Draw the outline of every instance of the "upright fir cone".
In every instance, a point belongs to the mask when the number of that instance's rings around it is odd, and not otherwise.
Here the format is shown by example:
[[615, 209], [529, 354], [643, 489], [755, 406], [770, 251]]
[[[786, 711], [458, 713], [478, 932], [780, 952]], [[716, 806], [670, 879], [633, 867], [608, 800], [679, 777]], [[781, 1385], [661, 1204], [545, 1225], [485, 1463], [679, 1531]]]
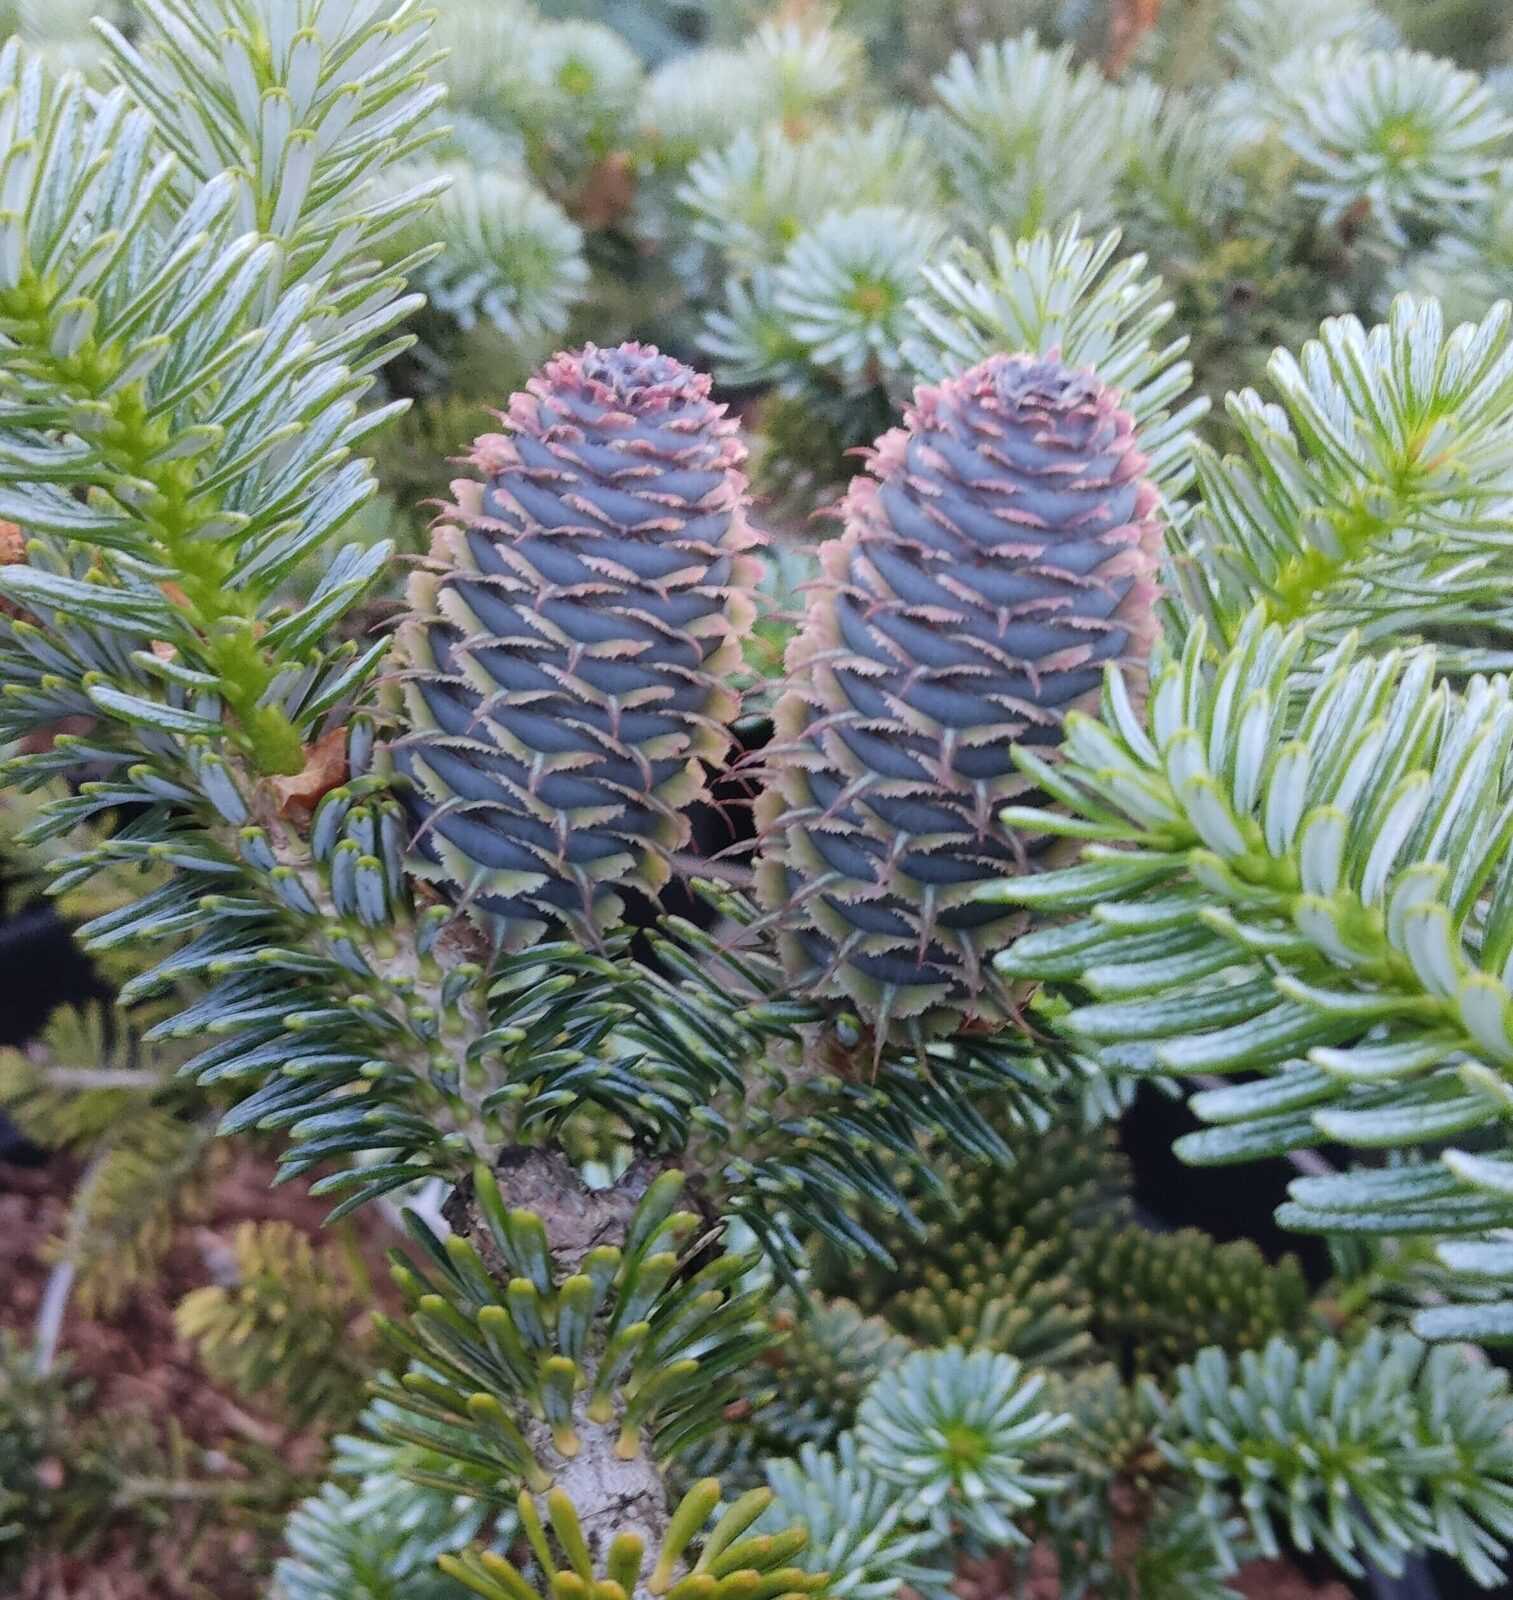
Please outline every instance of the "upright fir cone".
[[690, 832], [684, 809], [705, 792], [705, 765], [723, 762], [739, 699], [729, 686], [754, 612], [750, 596], [758, 575], [735, 424], [709, 399], [709, 379], [650, 347], [628, 344], [555, 356], [507, 405], [504, 433], [480, 437], [470, 459], [483, 479], [454, 483], [457, 504], [438, 521], [427, 566], [412, 577], [397, 645], [409, 730], [390, 747], [396, 767], [412, 779], [417, 871], [452, 884], [466, 901], [502, 919], [506, 943], [519, 945], [558, 922], [591, 937], [620, 916], [619, 887], [656, 893]]
[[1054, 745], [1067, 711], [1096, 703], [1104, 662], [1142, 657], [1153, 637], [1160, 526], [1130, 417], [1098, 378], [1049, 358], [997, 354], [958, 378], [918, 391], [904, 428], [886, 433], [843, 504], [844, 534], [822, 551], [823, 569], [804, 625], [787, 655], [790, 683], [777, 707], [767, 789], [757, 807], [764, 845], [757, 878], [763, 903], [781, 916], [785, 961], [806, 992], [852, 998], [881, 1039], [1004, 1019], [1011, 1003], [987, 959], [1013, 939], [1021, 912], [973, 900], [979, 884], [1025, 869], [1042, 842], [1011, 837], [998, 821], [999, 809], [1027, 787], [1011, 761], [1011, 745]]

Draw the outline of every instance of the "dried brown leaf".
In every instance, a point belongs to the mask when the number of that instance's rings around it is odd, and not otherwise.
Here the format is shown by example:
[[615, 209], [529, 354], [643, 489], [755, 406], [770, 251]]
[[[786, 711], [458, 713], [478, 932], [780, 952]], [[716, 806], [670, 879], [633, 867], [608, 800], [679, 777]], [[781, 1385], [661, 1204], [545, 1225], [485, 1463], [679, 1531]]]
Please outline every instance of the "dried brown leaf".
[[[19, 525], [8, 521], [0, 521], [0, 566], [26, 563], [26, 541], [24, 533]], [[0, 597], [0, 614], [17, 619], [29, 619], [27, 613], [15, 603]]]
[[1156, 26], [1160, 15], [1162, 0], [1113, 0], [1109, 22], [1107, 47], [1103, 64], [1105, 75], [1111, 79], [1118, 79], [1126, 71], [1145, 36]]
[[636, 171], [631, 157], [627, 152], [620, 151], [607, 154], [592, 167], [573, 200], [570, 209], [575, 220], [586, 230], [593, 231], [610, 227], [626, 215], [634, 202], [636, 190]]
[[339, 727], [331, 730], [306, 749], [306, 763], [297, 774], [270, 778], [270, 786], [276, 798], [279, 815], [302, 826], [308, 822], [321, 798], [346, 780], [348, 773], [346, 754], [347, 729]]

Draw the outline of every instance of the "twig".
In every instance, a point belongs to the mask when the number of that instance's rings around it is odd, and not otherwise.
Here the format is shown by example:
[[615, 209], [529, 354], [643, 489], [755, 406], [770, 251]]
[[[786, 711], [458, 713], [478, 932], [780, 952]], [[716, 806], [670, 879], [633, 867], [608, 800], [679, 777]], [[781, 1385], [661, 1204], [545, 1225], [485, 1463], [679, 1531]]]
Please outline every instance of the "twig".
[[282, 1498], [282, 1488], [278, 1485], [259, 1487], [256, 1482], [244, 1479], [228, 1480], [185, 1480], [142, 1477], [124, 1479], [111, 1500], [115, 1508], [122, 1509], [145, 1500], [164, 1501], [276, 1501]]
[[50, 1087], [78, 1089], [82, 1090], [116, 1088], [154, 1091], [164, 1086], [163, 1072], [142, 1068], [123, 1068], [48, 1066], [42, 1069], [43, 1076]]
[[76, 1272], [74, 1261], [64, 1258], [53, 1267], [46, 1284], [36, 1319], [33, 1360], [36, 1376], [45, 1377], [54, 1365], [62, 1325]]
[[75, 1188], [60, 1256], [47, 1281], [37, 1315], [34, 1340], [34, 1369], [39, 1377], [47, 1375], [53, 1368], [68, 1303], [76, 1275], [76, 1253], [83, 1234], [91, 1190], [110, 1148], [106, 1146], [92, 1157]]

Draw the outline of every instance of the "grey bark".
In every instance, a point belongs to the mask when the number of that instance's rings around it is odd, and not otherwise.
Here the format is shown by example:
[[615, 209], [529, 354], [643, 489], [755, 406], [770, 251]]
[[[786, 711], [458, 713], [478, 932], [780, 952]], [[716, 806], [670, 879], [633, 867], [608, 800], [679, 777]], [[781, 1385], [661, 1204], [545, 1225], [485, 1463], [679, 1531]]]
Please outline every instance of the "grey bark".
[[[646, 1449], [627, 1461], [615, 1453], [619, 1424], [595, 1424], [575, 1408], [580, 1451], [569, 1459], [558, 1454], [549, 1429], [535, 1420], [521, 1420], [537, 1459], [574, 1503], [595, 1568], [602, 1573], [609, 1544], [619, 1532], [636, 1532], [646, 1544], [648, 1575], [671, 1519], [666, 1484]], [[503, 1201], [509, 1207], [526, 1207], [542, 1217], [560, 1280], [579, 1271], [584, 1258], [597, 1246], [624, 1246], [630, 1221], [647, 1188], [670, 1163], [641, 1159], [613, 1187], [587, 1189], [570, 1163], [556, 1150], [517, 1148], [502, 1151], [494, 1168]], [[480, 1212], [471, 1182], [463, 1181], [447, 1201], [442, 1213], [453, 1229], [469, 1238], [492, 1274], [504, 1281], [511, 1275]], [[684, 1192], [686, 1202], [697, 1209], [698, 1199]]]

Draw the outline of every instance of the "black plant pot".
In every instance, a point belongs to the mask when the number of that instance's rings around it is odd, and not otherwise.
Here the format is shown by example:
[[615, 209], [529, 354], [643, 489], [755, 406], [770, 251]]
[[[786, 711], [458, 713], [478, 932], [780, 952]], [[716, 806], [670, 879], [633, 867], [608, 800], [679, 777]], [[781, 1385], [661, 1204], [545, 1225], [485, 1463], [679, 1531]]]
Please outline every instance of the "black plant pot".
[[0, 1110], [0, 1193], [5, 1190], [4, 1173], [6, 1167], [32, 1167], [44, 1164], [47, 1158], [46, 1153], [23, 1136], [4, 1112]]
[[1280, 1230], [1273, 1216], [1297, 1170], [1285, 1159], [1246, 1163], [1242, 1178], [1232, 1167], [1196, 1168], [1183, 1163], [1172, 1150], [1176, 1139], [1202, 1126], [1184, 1102], [1145, 1088], [1120, 1125], [1120, 1140], [1133, 1169], [1135, 1201], [1144, 1221], [1158, 1229], [1199, 1228], [1221, 1242], [1249, 1238], [1272, 1261], [1289, 1252], [1298, 1257], [1310, 1282], [1317, 1288], [1329, 1275], [1328, 1251], [1321, 1239]]
[[[26, 1044], [39, 1032], [54, 1009], [61, 1004], [87, 1002], [108, 998], [109, 990], [72, 939], [70, 930], [46, 901], [26, 904], [0, 922], [0, 1047]], [[10, 1120], [0, 1111], [0, 1189], [4, 1186], [3, 1165], [37, 1165], [44, 1161], [46, 1154], [21, 1136]]]
[[0, 1045], [21, 1045], [36, 1036], [57, 1005], [107, 999], [110, 991], [74, 942], [70, 930], [49, 903], [39, 902], [25, 906], [0, 924]]
[[1458, 1567], [1437, 1558], [1432, 1561], [1417, 1559], [1409, 1561], [1400, 1579], [1374, 1573], [1358, 1591], [1372, 1600], [1468, 1600], [1472, 1595], [1485, 1597], [1487, 1592], [1474, 1585]]

